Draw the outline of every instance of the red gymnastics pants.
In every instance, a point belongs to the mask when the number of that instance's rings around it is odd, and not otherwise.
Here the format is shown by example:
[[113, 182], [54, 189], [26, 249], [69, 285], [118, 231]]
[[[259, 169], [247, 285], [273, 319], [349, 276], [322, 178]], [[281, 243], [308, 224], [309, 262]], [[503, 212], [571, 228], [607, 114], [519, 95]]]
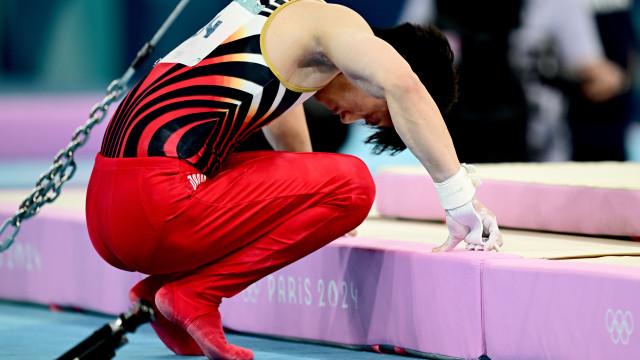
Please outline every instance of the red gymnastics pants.
[[[369, 170], [358, 158], [340, 154], [259, 151], [233, 154], [214, 177], [203, 182], [204, 178], [194, 167], [180, 160], [160, 157], [142, 158], [107, 158], [97, 155], [87, 194], [87, 221], [90, 238], [97, 252], [110, 264], [120, 269], [153, 275], [162, 280], [160, 284], [173, 283], [179, 285], [184, 297], [205, 303], [209, 299], [233, 296], [261, 278], [307, 255], [357, 227], [366, 217], [374, 201], [375, 188]], [[194, 308], [180, 322], [185, 323], [198, 316], [199, 311]]]

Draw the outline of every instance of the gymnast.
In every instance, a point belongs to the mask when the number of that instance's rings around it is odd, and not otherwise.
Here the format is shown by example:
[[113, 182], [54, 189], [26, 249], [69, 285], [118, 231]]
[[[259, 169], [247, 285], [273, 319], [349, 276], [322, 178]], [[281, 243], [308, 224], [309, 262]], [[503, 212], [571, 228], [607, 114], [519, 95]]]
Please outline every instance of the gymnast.
[[[86, 209], [89, 234], [96, 251], [114, 267], [150, 275], [132, 288], [128, 296], [133, 303], [143, 298], [156, 303], [157, 320], [151, 325], [168, 348], [179, 355], [205, 355], [211, 359], [253, 359], [252, 351], [227, 343], [218, 309], [223, 297], [233, 296], [261, 278], [309, 254], [356, 228], [367, 217], [376, 191], [369, 170], [358, 158], [341, 154], [313, 153], [301, 103], [313, 96], [347, 123], [362, 119], [379, 130], [366, 141], [374, 144], [374, 152], [411, 150], [432, 176], [447, 219], [448, 239], [433, 251], [449, 251], [464, 240], [469, 250], [497, 250], [503, 243], [494, 215], [476, 199], [473, 167], [460, 164], [441, 114], [448, 110], [457, 97], [456, 75], [452, 65], [453, 55], [446, 39], [436, 28], [404, 24], [394, 28], [373, 31], [359, 15], [343, 6], [312, 0], [271, 0], [263, 5], [256, 0], [235, 0], [203, 28], [164, 57], [131, 90], [118, 107], [109, 124], [90, 179]], [[250, 134], [262, 129], [276, 151], [233, 152]]]

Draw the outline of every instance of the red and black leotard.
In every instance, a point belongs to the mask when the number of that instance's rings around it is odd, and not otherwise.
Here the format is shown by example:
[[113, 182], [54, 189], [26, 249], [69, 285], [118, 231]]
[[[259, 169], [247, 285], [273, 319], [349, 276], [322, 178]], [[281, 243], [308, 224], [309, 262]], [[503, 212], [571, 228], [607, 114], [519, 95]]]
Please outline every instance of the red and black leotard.
[[108, 158], [152, 157], [160, 156], [182, 159], [191, 164], [209, 177], [220, 168], [221, 164], [243, 140], [251, 134], [309, 98], [317, 89], [298, 88], [287, 83], [271, 65], [264, 51], [264, 33], [273, 15], [296, 0], [273, 0], [265, 7], [259, 6], [256, 1], [234, 1], [207, 25], [160, 61], [130, 92], [119, 106], [108, 127], [102, 144], [101, 155]]

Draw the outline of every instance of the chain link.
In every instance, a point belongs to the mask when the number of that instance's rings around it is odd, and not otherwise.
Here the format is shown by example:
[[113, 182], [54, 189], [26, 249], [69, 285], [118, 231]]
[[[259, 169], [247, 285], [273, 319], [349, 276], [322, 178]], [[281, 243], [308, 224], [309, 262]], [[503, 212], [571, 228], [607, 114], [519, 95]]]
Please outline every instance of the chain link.
[[19, 231], [22, 221], [36, 215], [44, 204], [55, 201], [60, 194], [62, 186], [74, 176], [77, 167], [74, 157], [75, 151], [86, 143], [94, 126], [101, 122], [107, 114], [110, 105], [121, 97], [124, 92], [124, 87], [119, 80], [114, 80], [107, 89], [107, 94], [103, 100], [95, 105], [90, 112], [88, 120], [74, 132], [71, 142], [56, 155], [50, 168], [40, 176], [34, 188], [29, 195], [25, 197], [15, 215], [5, 220], [0, 229], [0, 238], [7, 229], [12, 228], [5, 240], [0, 241], [0, 253], [10, 247]]

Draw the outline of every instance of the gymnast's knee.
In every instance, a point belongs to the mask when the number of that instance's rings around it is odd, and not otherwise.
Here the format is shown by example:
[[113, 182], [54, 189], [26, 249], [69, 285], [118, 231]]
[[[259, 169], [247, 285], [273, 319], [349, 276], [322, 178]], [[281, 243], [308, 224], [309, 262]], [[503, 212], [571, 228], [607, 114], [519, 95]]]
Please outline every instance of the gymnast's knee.
[[344, 154], [341, 158], [341, 176], [344, 182], [340, 192], [348, 199], [350, 211], [361, 212], [365, 218], [368, 214], [373, 204], [375, 197], [375, 185], [370, 172], [366, 165], [358, 158]]

